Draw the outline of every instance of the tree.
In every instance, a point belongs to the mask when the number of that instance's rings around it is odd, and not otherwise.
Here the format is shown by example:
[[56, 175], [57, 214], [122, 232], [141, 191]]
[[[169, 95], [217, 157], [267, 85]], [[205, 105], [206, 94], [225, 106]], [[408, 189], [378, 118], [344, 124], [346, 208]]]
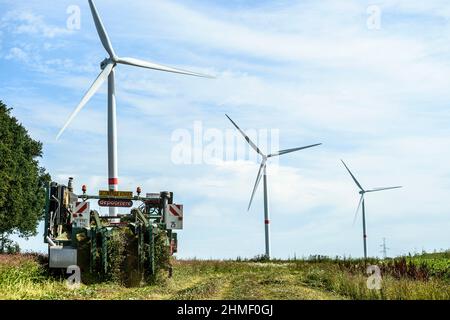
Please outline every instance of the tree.
[[6, 254], [4, 253], [11, 254], [16, 254], [21, 252], [20, 247], [18, 243], [17, 242], [15, 243], [7, 237], [7, 234], [0, 234], [0, 254]]
[[0, 100], [0, 249], [5, 248], [9, 242], [8, 236], [15, 234], [26, 238], [37, 234], [37, 228], [39, 221], [43, 219], [44, 215], [45, 197], [45, 187], [50, 180], [50, 175], [46, 173], [45, 169], [39, 166], [38, 158], [42, 157], [42, 143], [34, 140], [29, 136], [27, 130], [10, 114], [11, 110]]

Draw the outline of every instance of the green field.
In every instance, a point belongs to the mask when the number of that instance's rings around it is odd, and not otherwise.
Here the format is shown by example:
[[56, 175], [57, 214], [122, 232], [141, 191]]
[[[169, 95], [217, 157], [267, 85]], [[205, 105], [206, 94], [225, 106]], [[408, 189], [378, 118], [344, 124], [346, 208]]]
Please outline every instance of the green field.
[[157, 283], [135, 288], [128, 288], [117, 283], [102, 283], [83, 285], [77, 290], [67, 289], [64, 279], [48, 275], [42, 264], [45, 258], [35, 255], [0, 255], [0, 299], [7, 299], [153, 299], [295, 299], [450, 299], [450, 253], [446, 253], [412, 256], [390, 260], [374, 260], [369, 263], [379, 265], [382, 272], [382, 290], [371, 290], [367, 288], [364, 263], [360, 260], [352, 260], [332, 259], [324, 257], [312, 257], [304, 260], [272, 261], [253, 260], [241, 261], [216, 261], [190, 260], [174, 261], [173, 278], [161, 277]]

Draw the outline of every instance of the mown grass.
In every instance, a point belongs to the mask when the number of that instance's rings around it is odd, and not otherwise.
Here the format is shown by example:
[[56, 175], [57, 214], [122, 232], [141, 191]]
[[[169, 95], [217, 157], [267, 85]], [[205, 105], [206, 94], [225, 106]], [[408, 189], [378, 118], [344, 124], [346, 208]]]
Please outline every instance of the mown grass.
[[[416, 278], [406, 275], [402, 276], [387, 268], [382, 280], [382, 290], [371, 290], [367, 288], [367, 277], [364, 264], [361, 260], [346, 260], [315, 257], [308, 259], [284, 261], [267, 261], [258, 259], [233, 261], [213, 261], [195, 260], [175, 261], [172, 279], [166, 278], [153, 285], [131, 288], [126, 287], [114, 282], [109, 282], [83, 285], [77, 290], [67, 289], [64, 278], [50, 277], [42, 263], [42, 257], [31, 255], [17, 255], [15, 256], [0, 256], [0, 299], [122, 299], [178, 299], [227, 299], [231, 300], [248, 299], [445, 299], [450, 300], [450, 282], [444, 273], [437, 273], [424, 278]], [[375, 260], [369, 262], [380, 264], [384, 261]], [[399, 268], [406, 268], [401, 262]], [[396, 264], [390, 264], [393, 269]]]

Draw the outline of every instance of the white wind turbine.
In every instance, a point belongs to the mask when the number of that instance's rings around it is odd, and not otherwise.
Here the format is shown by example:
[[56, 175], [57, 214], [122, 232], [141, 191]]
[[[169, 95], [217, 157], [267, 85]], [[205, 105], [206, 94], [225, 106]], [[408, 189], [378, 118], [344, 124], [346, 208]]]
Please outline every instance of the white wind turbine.
[[265, 235], [265, 255], [269, 260], [271, 256], [270, 235], [270, 221], [268, 207], [268, 197], [267, 182], [266, 167], [266, 163], [269, 158], [279, 156], [290, 153], [309, 148], [321, 145], [321, 143], [291, 149], [281, 150], [273, 154], [265, 155], [250, 139], [237, 125], [227, 114], [226, 116], [237, 129], [241, 133], [252, 148], [262, 157], [262, 161], [260, 166], [247, 210], [251, 209], [250, 208], [255, 194], [262, 176], [263, 176], [264, 207], [264, 213]]
[[365, 194], [368, 193], [376, 192], [395, 189], [402, 188], [402, 186], [389, 187], [377, 188], [365, 190], [358, 181], [344, 162], [345, 161], [341, 160], [344, 166], [357, 186], [360, 190], [359, 192], [360, 196], [361, 194], [358, 206], [355, 214], [353, 223], [355, 223], [359, 210], [362, 204], [362, 215], [363, 235], [364, 257], [365, 261], [367, 258], [367, 238], [366, 227], [365, 204]]
[[[150, 69], [181, 74], [208, 78], [212, 78], [211, 76], [170, 67], [133, 58], [122, 58], [117, 56], [113, 48], [109, 37], [93, 1], [89, 0], [90, 7], [97, 31], [103, 46], [110, 56], [101, 62], [101, 68], [102, 70], [97, 78], [91, 86], [57, 135], [57, 140], [59, 138], [71, 122], [93, 96], [100, 88], [103, 83], [108, 79], [108, 179], [109, 190], [118, 191], [117, 145], [117, 131], [115, 87], [115, 68], [118, 64], [122, 64]], [[117, 216], [117, 208], [110, 208], [109, 211], [110, 216]]]

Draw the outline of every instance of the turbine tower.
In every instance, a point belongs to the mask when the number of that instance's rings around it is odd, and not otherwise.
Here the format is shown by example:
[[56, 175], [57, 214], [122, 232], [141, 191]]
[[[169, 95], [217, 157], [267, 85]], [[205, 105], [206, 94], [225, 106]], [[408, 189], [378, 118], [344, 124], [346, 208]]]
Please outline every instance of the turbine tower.
[[237, 125], [227, 114], [226, 116], [236, 128], [243, 136], [248, 143], [262, 158], [262, 159], [250, 200], [247, 211], [248, 209], [249, 211], [255, 194], [262, 176], [263, 178], [263, 184], [264, 206], [264, 214], [265, 236], [265, 255], [269, 260], [271, 256], [270, 235], [270, 220], [268, 208], [268, 201], [267, 178], [266, 163], [269, 158], [279, 156], [290, 153], [309, 148], [321, 145], [321, 143], [291, 149], [281, 150], [275, 153], [267, 155], [264, 154]]
[[368, 193], [395, 189], [402, 188], [402, 186], [389, 187], [377, 188], [365, 190], [358, 181], [352, 173], [344, 162], [345, 161], [341, 160], [346, 169], [357, 186], [360, 190], [359, 192], [360, 196], [361, 194], [358, 206], [355, 214], [353, 223], [355, 222], [360, 208], [362, 204], [362, 215], [363, 235], [364, 257], [365, 261], [367, 258], [367, 237], [366, 228], [365, 205], [365, 194]]
[[[109, 37], [102, 21], [99, 15], [93, 0], [89, 0], [89, 4], [95, 25], [102, 44], [109, 56], [101, 62], [101, 72], [89, 89], [57, 135], [57, 141], [65, 130], [76, 116], [99, 89], [104, 82], [108, 79], [108, 122], [108, 128], [107, 132], [108, 140], [108, 182], [109, 190], [114, 191], [118, 191], [118, 181], [117, 148], [117, 129], [116, 106], [115, 83], [115, 68], [117, 64], [121, 64], [150, 69], [161, 71], [181, 74], [201, 77], [212, 78], [211, 76], [165, 66], [151, 62], [126, 57], [122, 58], [117, 56], [114, 50]], [[109, 207], [109, 216], [117, 216], [117, 208]]]

